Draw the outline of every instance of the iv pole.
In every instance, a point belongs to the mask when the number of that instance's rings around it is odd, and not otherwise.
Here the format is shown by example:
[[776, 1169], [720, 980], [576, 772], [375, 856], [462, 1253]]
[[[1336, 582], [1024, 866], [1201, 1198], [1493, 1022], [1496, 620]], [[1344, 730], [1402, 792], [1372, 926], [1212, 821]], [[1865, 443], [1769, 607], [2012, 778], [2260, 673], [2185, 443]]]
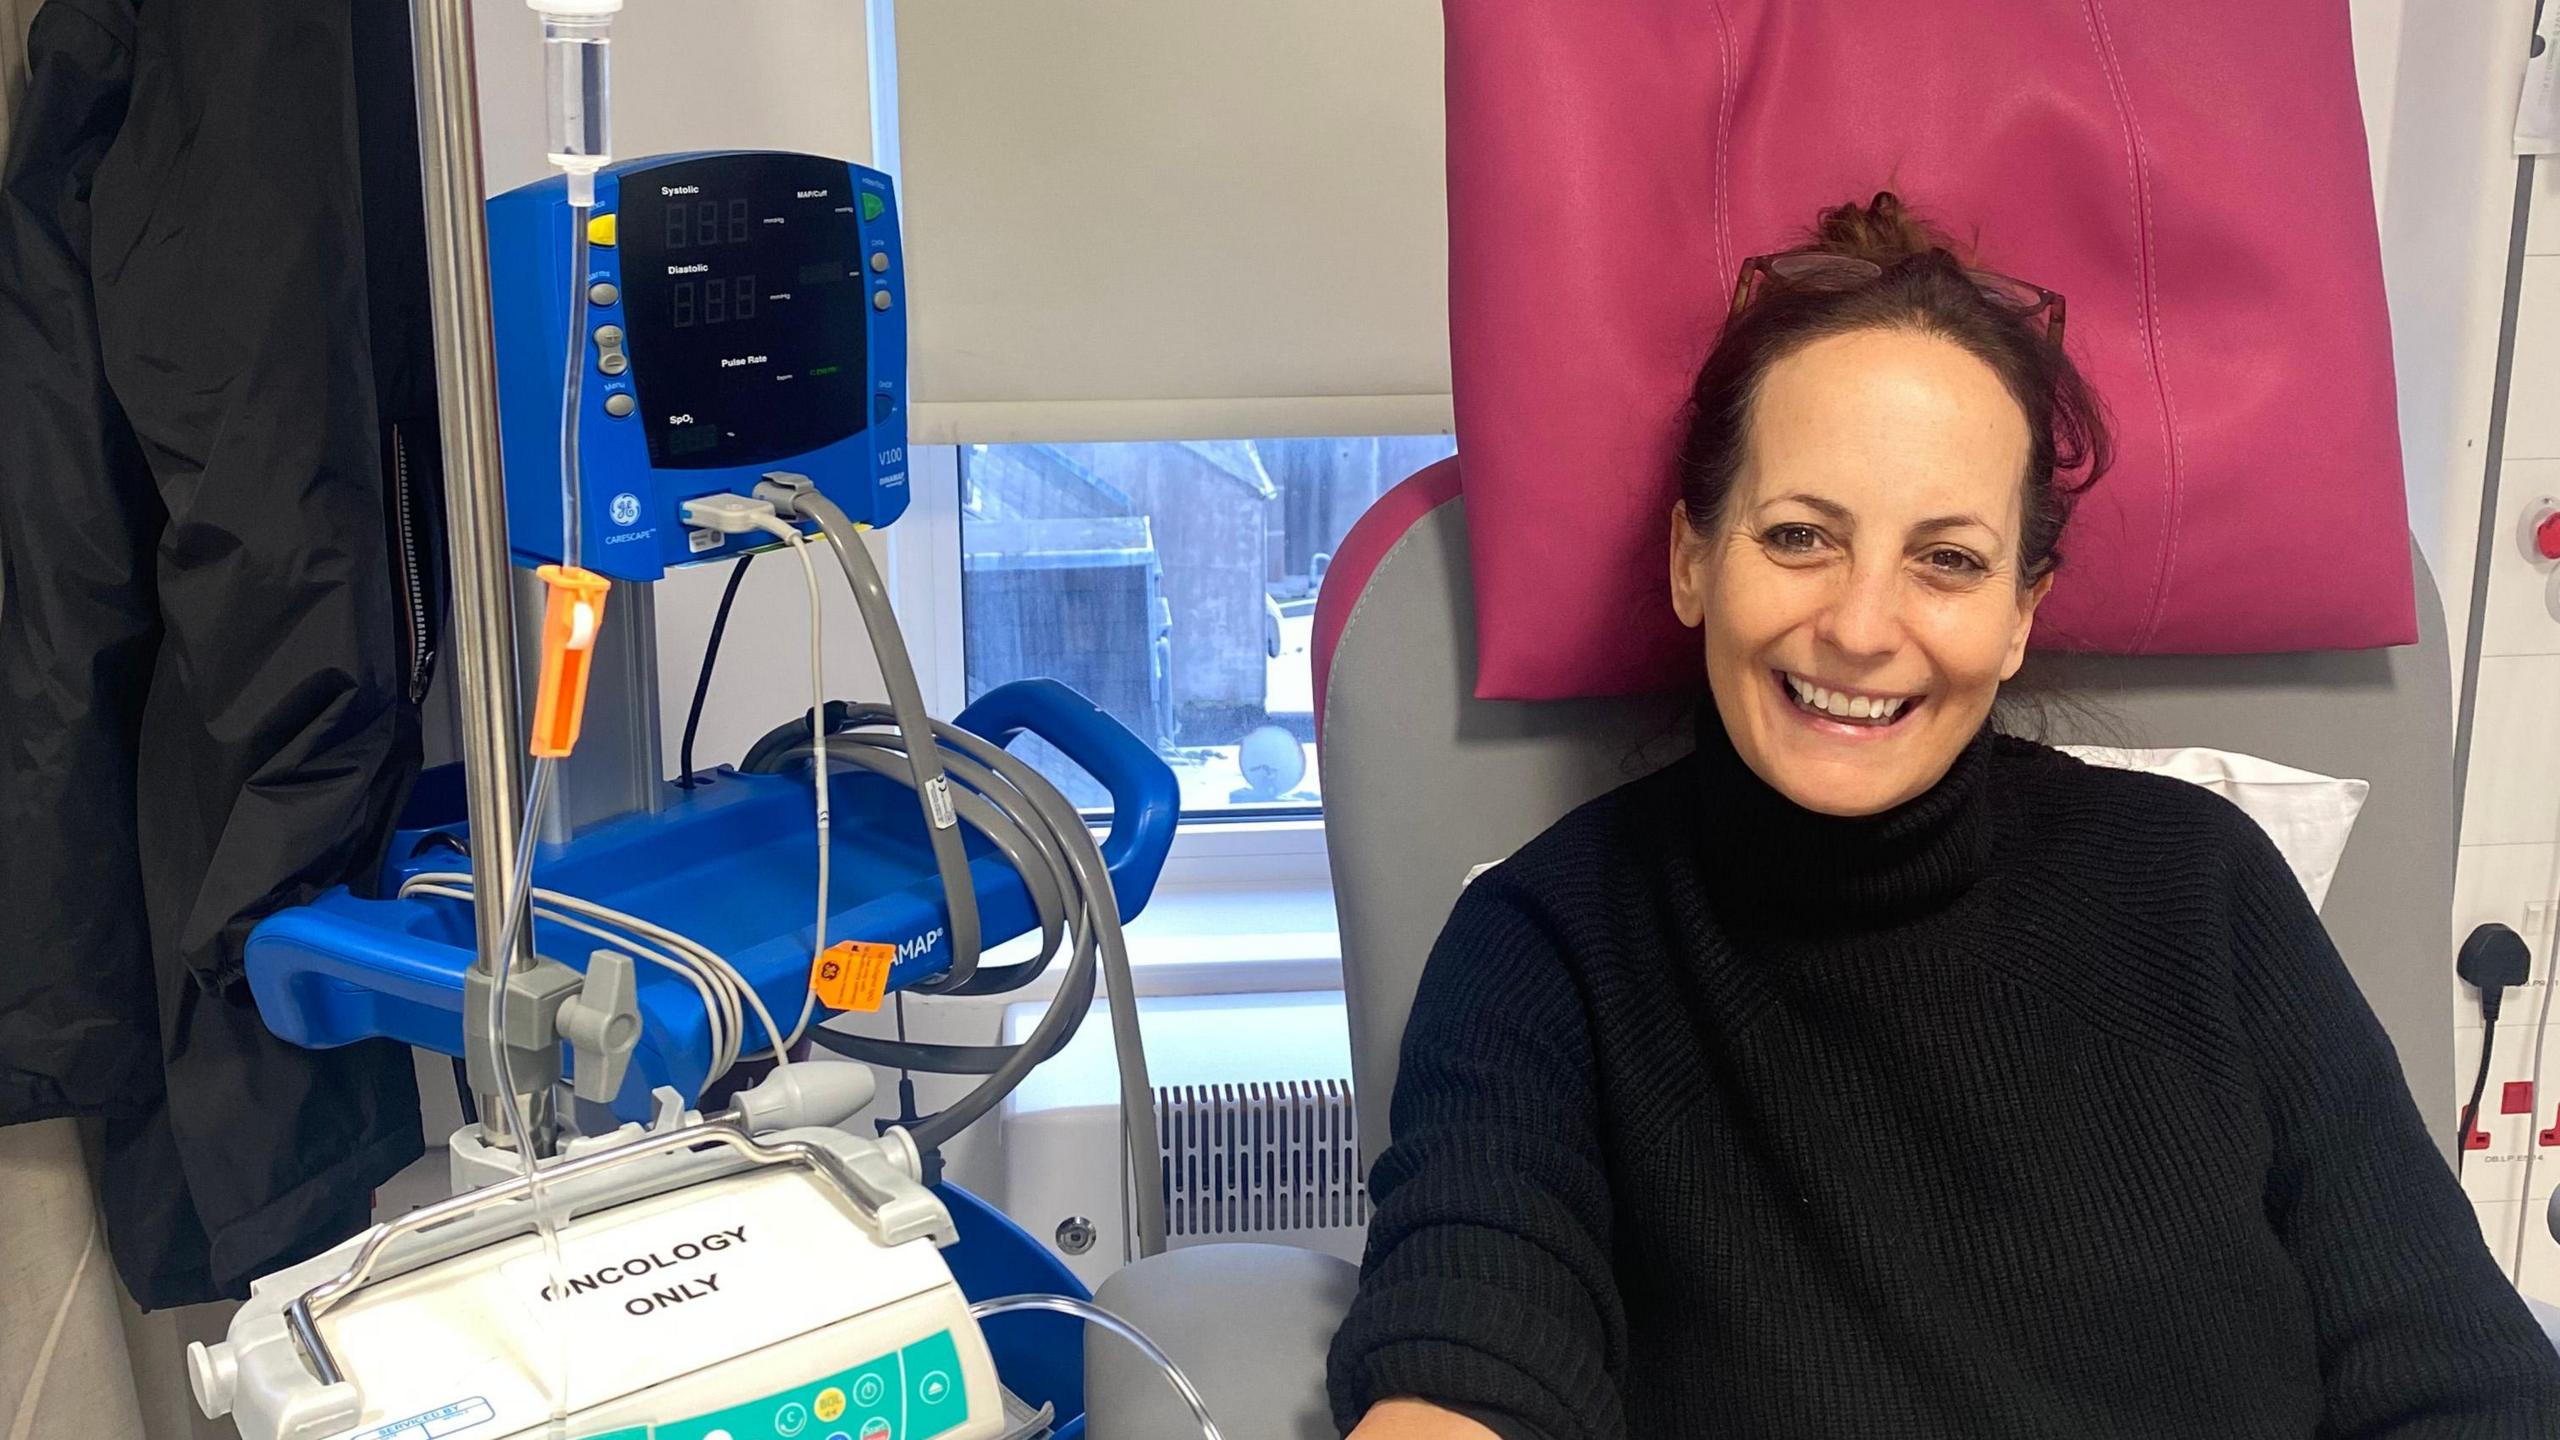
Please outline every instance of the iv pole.
[[[506, 893], [514, 864], [524, 780], [514, 738], [519, 724], [510, 559], [499, 440], [474, 53], [469, 0], [412, 0], [413, 56], [454, 614], [453, 644], [475, 892], [488, 897]], [[466, 1059], [485, 1141], [512, 1148], [510, 1099], [496, 1095], [487, 1028], [464, 1016]], [[493, 974], [504, 923], [503, 906], [475, 905], [475, 972]], [[546, 1086], [533, 1100], [532, 1137], [537, 1156], [550, 1153], [557, 1127]], [[529, 925], [516, 941], [518, 967], [529, 964]]]

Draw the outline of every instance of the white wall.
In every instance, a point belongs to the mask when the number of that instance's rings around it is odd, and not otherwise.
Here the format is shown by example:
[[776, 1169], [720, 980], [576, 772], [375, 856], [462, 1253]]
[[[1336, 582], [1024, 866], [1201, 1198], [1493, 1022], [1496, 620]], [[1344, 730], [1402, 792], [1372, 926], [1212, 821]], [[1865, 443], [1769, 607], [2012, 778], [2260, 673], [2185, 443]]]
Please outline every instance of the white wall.
[[[2521, 1233], [2526, 1240], [2520, 1284], [2533, 1296], [2560, 1303], [2560, 1253], [2545, 1223], [2549, 1198], [2560, 1177], [2560, 1144], [2543, 1144], [2546, 1127], [2560, 1140], [2560, 1046], [2549, 1042], [2560, 1021], [2537, 1024], [2550, 991], [2541, 981], [2560, 966], [2560, 937], [2552, 929], [2551, 902], [2560, 892], [2560, 568], [2533, 556], [2523, 527], [2539, 503], [2560, 494], [2560, 157], [2545, 157], [2537, 170], [2518, 311], [2499, 496], [2491, 517], [2496, 532], [2488, 569], [2475, 724], [2455, 914], [2456, 935], [2489, 920], [2517, 927], [2534, 947], [2538, 982], [2508, 1001], [2500, 1028], [2491, 1098], [2504, 1080], [2534, 1080], [2537, 1114], [2485, 1118], [2494, 1145], [2474, 1155], [2469, 1184], [2492, 1239]], [[2457, 997], [2458, 1045], [2464, 1065], [2477, 1063], [2478, 1014], [2468, 997]]]
[[2467, 632], [2473, 553], [2483, 479], [2514, 170], [2508, 146], [2534, 0], [2483, 0], [2456, 9], [2420, 0], [2359, 0], [2353, 8], [2375, 169], [2412, 526], [2446, 597], [2455, 654], [2462, 653]]
[[[2560, 493], [2560, 182], [2544, 166], [2525, 267], [2498, 500], [2487, 520], [2497, 531], [2485, 577], [2473, 573], [2487, 479], [2499, 334], [2513, 227], [2516, 163], [2509, 144], [2535, 6], [2531, 0], [2490, 0], [2457, 9], [2417, 0], [2358, 0], [2355, 11], [2391, 303], [2412, 526], [2440, 582], [2458, 665], [2469, 636], [2474, 581], [2485, 583], [2476, 708], [2450, 946], [2481, 922], [2500, 921], [2525, 933], [2541, 972], [2560, 965], [2546, 908], [2560, 879], [2560, 582], [2528, 558], [2520, 525], [2536, 496]], [[2541, 1300], [2560, 1301], [2560, 1247], [2553, 1246], [2543, 1212], [2560, 1173], [2560, 1146], [2542, 1146], [2541, 1131], [2560, 1125], [2560, 1047], [2547, 1047], [2538, 1021], [2545, 989], [2539, 982], [2507, 1002], [2481, 1122], [2494, 1144], [2467, 1157], [2464, 1179], [2494, 1250], [2511, 1266], [2523, 1255], [2522, 1285]], [[2467, 1093], [2483, 1040], [2476, 995], [2447, 980], [2456, 1033], [2456, 1082]], [[2536, 1115], [2500, 1115], [2506, 1083], [2536, 1080]]]

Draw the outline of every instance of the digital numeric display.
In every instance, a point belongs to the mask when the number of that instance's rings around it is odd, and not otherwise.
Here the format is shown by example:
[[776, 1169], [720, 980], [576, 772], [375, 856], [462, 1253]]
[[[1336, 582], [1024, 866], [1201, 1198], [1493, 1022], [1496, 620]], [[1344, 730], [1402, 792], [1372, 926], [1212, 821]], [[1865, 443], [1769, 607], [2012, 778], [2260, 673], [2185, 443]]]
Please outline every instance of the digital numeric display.
[[760, 463], [821, 448], [857, 433], [867, 425], [867, 307], [858, 201], [845, 164], [800, 154], [705, 156], [623, 174], [619, 201], [626, 339], [652, 463], [660, 468], [707, 469]]

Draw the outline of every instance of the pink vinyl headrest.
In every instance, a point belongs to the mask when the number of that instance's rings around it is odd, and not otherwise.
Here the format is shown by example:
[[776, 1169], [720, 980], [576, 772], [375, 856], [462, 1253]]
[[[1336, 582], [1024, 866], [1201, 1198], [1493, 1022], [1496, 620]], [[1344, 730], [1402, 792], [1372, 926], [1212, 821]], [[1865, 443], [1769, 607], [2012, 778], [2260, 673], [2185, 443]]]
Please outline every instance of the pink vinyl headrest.
[[1821, 207], [1889, 188], [1977, 246], [1980, 262], [2066, 294], [2072, 350], [2112, 410], [2120, 458], [2065, 536], [2066, 567], [2039, 621], [2039, 643], [2146, 654], [2357, 648], [2409, 642], [2416, 635], [2388, 324], [2346, 8], [2327, 0], [1628, 0], [1563, 6], [1450, 0], [1446, 7], [1453, 369], [1480, 630], [1479, 695], [1545, 698], [1632, 692], [1695, 679], [1698, 656], [1667, 605], [1664, 556], [1683, 406], [1745, 257], [1793, 244]]

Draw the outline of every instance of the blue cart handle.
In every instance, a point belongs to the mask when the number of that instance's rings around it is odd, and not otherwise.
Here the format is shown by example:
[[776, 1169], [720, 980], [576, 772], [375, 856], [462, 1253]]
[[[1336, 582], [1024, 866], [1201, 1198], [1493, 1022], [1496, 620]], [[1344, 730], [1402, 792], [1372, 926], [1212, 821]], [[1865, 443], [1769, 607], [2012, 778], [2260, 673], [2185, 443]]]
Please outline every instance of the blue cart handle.
[[1127, 728], [1069, 687], [1050, 678], [1009, 682], [986, 693], [957, 716], [956, 724], [1003, 746], [1024, 732], [1040, 737], [1077, 764], [1105, 788], [1113, 803], [1112, 822], [1099, 847], [1126, 920], [1154, 889], [1180, 819], [1180, 790], [1166, 762]]

